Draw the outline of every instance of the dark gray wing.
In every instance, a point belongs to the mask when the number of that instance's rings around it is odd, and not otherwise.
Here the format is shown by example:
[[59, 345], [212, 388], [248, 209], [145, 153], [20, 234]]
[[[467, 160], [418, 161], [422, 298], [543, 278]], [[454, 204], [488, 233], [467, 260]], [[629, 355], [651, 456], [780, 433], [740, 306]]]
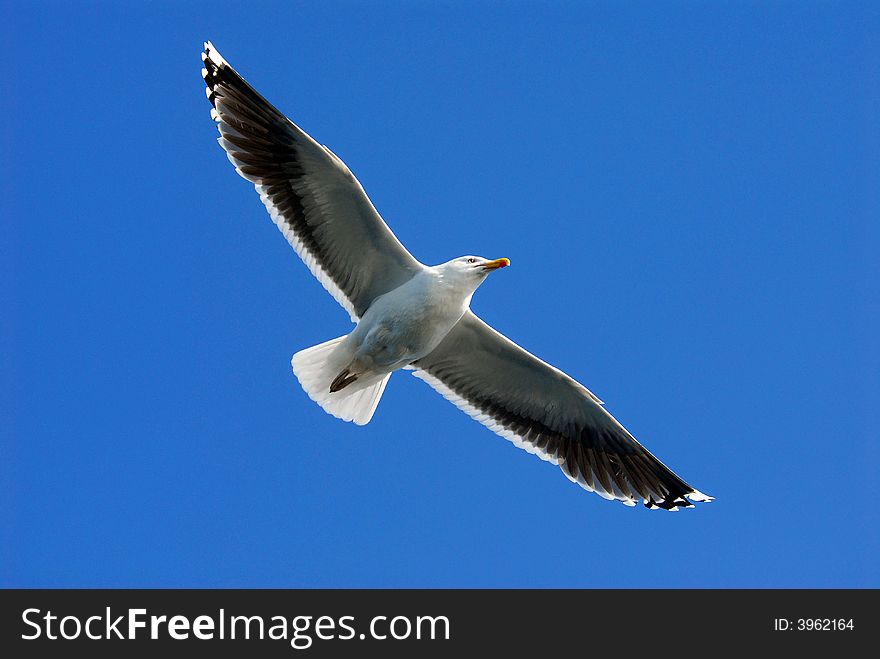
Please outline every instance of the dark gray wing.
[[414, 373], [475, 419], [521, 448], [559, 466], [570, 479], [606, 498], [634, 505], [639, 498], [650, 508], [676, 510], [679, 506], [692, 507], [691, 501], [707, 501], [712, 499], [692, 488], [651, 454], [608, 413], [597, 398], [578, 382], [524, 350], [468, 311], [434, 351], [413, 364], [418, 369]]
[[207, 96], [213, 106], [212, 117], [217, 123], [221, 136], [218, 140], [239, 174], [254, 184], [273, 220], [318, 280], [349, 313], [355, 322], [375, 298], [407, 281], [423, 267], [400, 243], [377, 212], [359, 182], [343, 162], [326, 147], [321, 146], [262, 97], [221, 57], [209, 42], [202, 56], [205, 67], [202, 72], [207, 86]]

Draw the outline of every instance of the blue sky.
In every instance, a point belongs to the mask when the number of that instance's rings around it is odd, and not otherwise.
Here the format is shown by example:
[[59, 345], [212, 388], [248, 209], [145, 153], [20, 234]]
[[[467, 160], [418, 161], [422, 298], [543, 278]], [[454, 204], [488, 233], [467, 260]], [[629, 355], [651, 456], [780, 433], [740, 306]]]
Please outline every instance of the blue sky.
[[[0, 212], [0, 586], [469, 587], [878, 587], [878, 521], [880, 157], [880, 11], [869, 3], [457, 3], [213, 3], [37, 4], [3, 2]], [[559, 471], [485, 430], [406, 372], [393, 376], [374, 420], [363, 429], [336, 421], [307, 399], [289, 370], [293, 352], [349, 331], [347, 316], [312, 278], [268, 218], [252, 187], [236, 176], [218, 145], [199, 73], [206, 38], [268, 98], [349, 164], [399, 238], [422, 262], [435, 263], [466, 253], [510, 257], [514, 266], [492, 276], [474, 298], [473, 309], [514, 340], [588, 385], [648, 448], [716, 503], [673, 514], [609, 503], [569, 483]]]

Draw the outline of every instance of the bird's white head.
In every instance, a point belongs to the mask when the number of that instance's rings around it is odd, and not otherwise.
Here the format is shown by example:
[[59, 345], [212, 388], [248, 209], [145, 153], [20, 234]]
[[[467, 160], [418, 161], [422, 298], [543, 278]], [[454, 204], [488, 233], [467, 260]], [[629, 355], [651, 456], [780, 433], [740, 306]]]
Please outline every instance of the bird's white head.
[[471, 293], [483, 282], [490, 272], [510, 265], [509, 259], [503, 258], [491, 260], [477, 256], [462, 256], [437, 266], [434, 268], [444, 281], [456, 287]]

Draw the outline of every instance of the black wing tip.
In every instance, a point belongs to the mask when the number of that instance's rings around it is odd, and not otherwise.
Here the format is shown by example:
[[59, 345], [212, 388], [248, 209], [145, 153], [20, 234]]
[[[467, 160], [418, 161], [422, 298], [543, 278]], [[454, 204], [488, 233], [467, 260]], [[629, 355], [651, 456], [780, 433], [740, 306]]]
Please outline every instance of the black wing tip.
[[206, 94], [210, 103], [216, 107], [216, 88], [220, 81], [222, 69], [228, 67], [228, 63], [219, 53], [210, 41], [205, 41], [201, 56], [204, 66], [201, 72], [206, 85]]
[[285, 126], [291, 123], [280, 111], [250, 85], [244, 79], [223, 57], [210, 41], [206, 41], [201, 56], [203, 67], [201, 71], [206, 87], [206, 94], [213, 107], [212, 118], [219, 122], [223, 109], [217, 105], [224, 99], [234, 99], [235, 104], [244, 105], [249, 116], [257, 114], [265, 121]]
[[218, 96], [225, 95], [220, 89], [221, 85], [237, 87], [243, 82], [237, 73], [210, 41], [205, 41], [201, 57], [204, 66], [201, 71], [202, 76], [206, 85], [206, 92], [208, 99], [215, 108]]
[[685, 494], [675, 495], [671, 494], [662, 500], [658, 501], [650, 498], [643, 503], [649, 509], [661, 509], [669, 511], [676, 511], [682, 508], [693, 508], [695, 503], [704, 503], [713, 501], [714, 497], [705, 494], [696, 490], [691, 490]]

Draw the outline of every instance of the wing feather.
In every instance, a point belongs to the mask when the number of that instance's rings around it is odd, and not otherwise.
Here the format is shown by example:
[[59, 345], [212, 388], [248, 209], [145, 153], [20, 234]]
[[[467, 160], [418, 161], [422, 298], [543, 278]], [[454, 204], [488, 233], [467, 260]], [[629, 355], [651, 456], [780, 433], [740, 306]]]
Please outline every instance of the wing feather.
[[253, 183], [274, 222], [318, 280], [349, 313], [354, 322], [362, 315], [374, 299], [404, 283], [423, 267], [400, 243], [379, 215], [357, 179], [339, 157], [316, 142], [255, 91], [218, 53], [209, 42], [202, 56], [205, 66], [202, 72], [212, 107], [211, 116], [217, 122], [220, 135], [219, 142], [239, 174]]
[[521, 448], [559, 466], [569, 479], [606, 498], [634, 505], [639, 498], [649, 507], [671, 510], [692, 506], [692, 501], [712, 500], [686, 483], [643, 447], [602, 405], [590, 391], [561, 371], [547, 364], [515, 344], [468, 311], [433, 353], [415, 362], [414, 373], [475, 419]]

